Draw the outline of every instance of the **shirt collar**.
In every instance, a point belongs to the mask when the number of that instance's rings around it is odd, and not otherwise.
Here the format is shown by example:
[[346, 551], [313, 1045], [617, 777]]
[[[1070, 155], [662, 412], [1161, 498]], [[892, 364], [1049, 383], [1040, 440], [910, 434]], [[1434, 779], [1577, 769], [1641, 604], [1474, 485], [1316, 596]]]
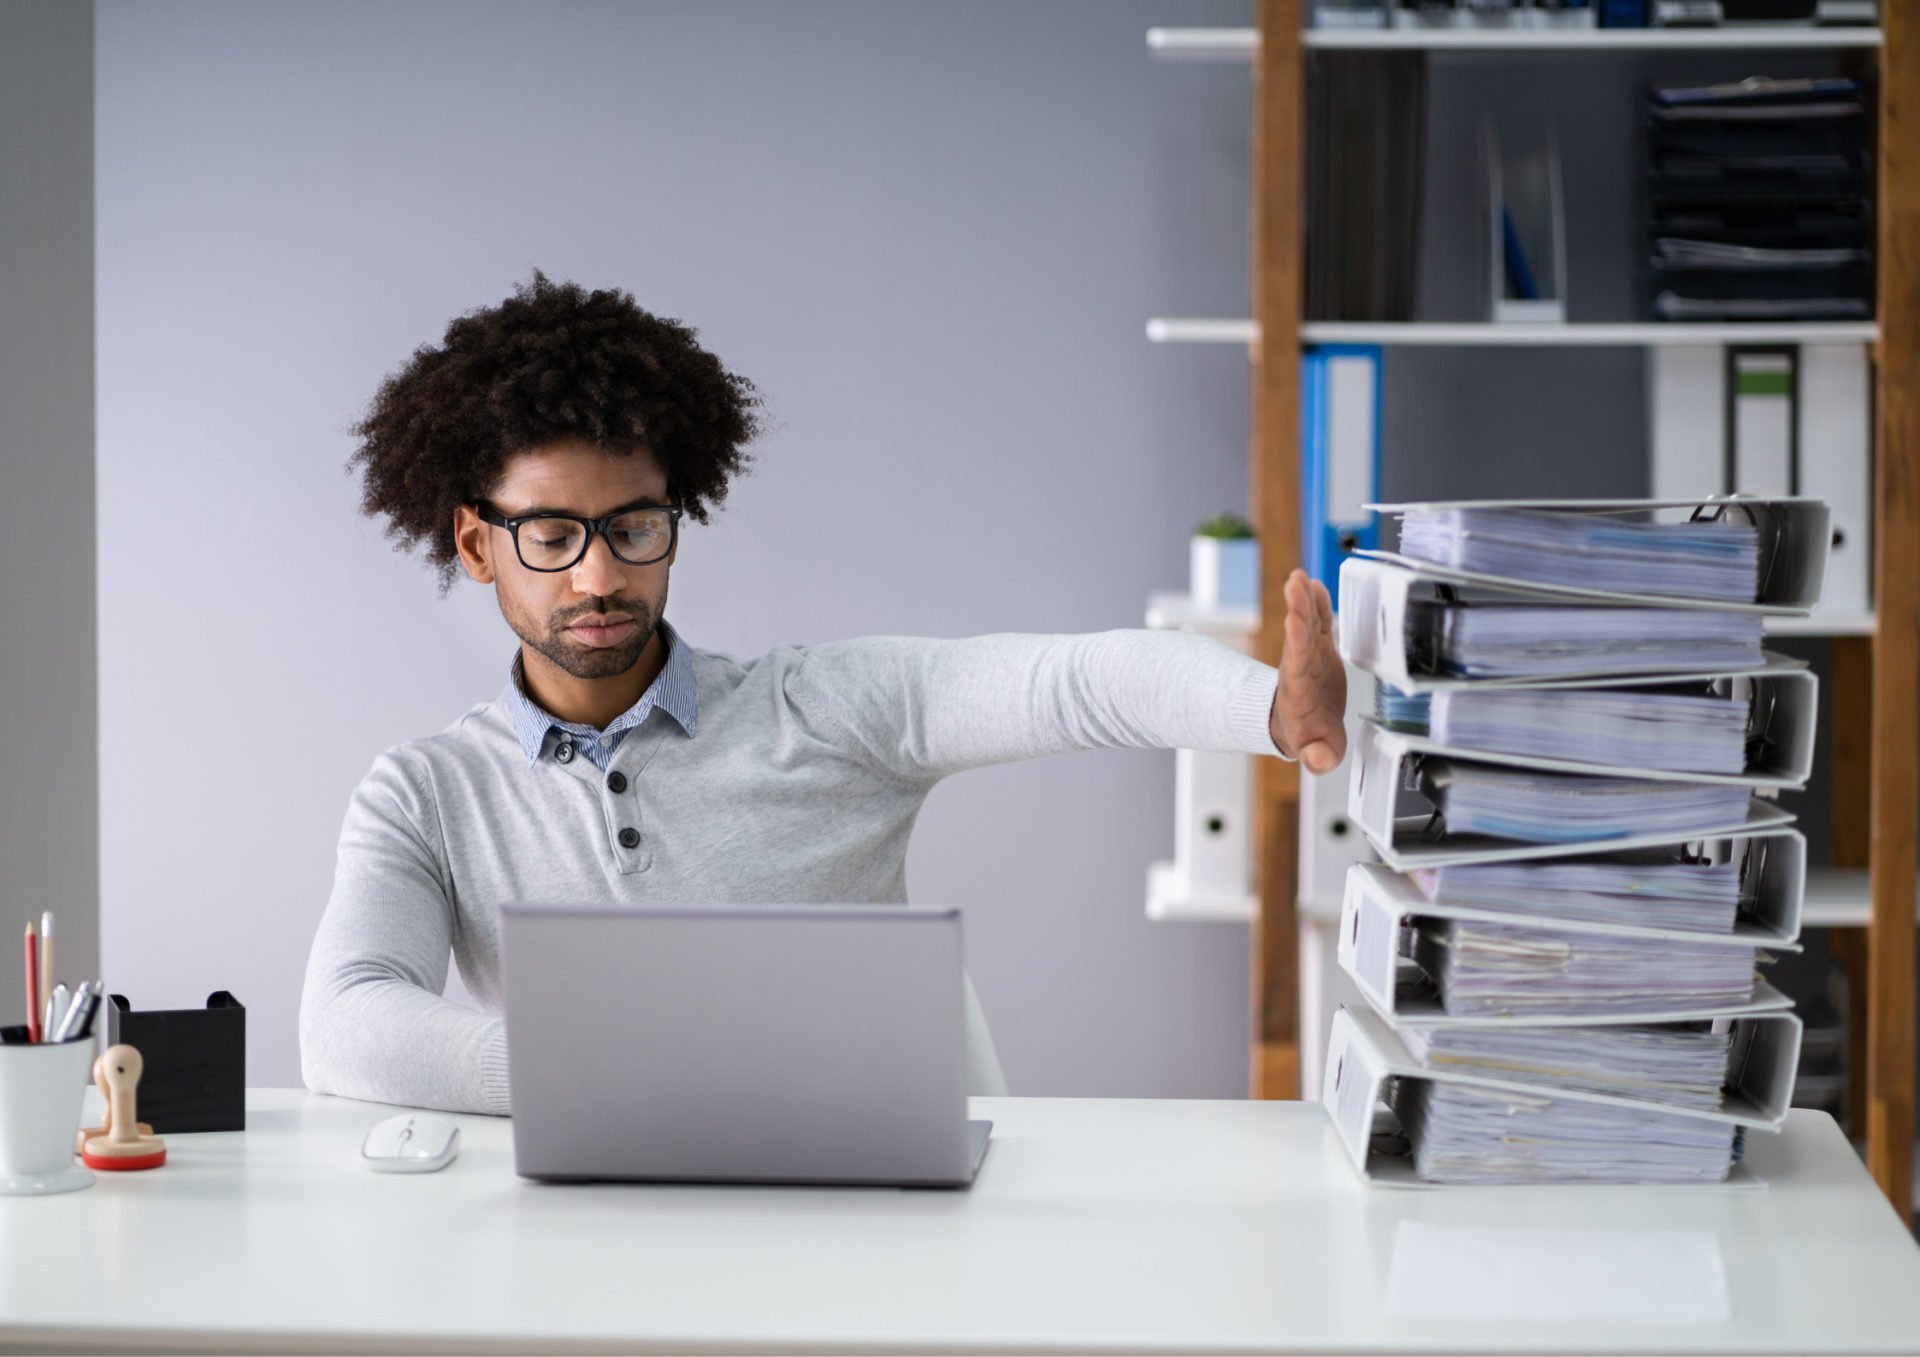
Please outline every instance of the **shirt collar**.
[[[696, 733], [697, 697], [691, 649], [663, 618], [657, 626], [668, 651], [666, 664], [635, 705], [607, 726], [605, 733], [610, 734], [639, 726], [657, 706], [675, 719], [690, 738]], [[549, 730], [553, 728], [598, 740], [602, 732], [555, 718], [528, 697], [523, 686], [523, 653], [516, 649], [510, 668], [510, 680], [506, 690], [507, 705], [529, 766], [539, 759]]]

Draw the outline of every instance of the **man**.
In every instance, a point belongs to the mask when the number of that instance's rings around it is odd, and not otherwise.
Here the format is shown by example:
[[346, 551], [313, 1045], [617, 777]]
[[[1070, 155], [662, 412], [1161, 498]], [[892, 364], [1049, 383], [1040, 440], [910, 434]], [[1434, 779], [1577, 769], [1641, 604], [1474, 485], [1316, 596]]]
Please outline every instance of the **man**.
[[[967, 768], [1068, 750], [1112, 746], [1201, 748], [1296, 757], [1313, 773], [1331, 770], [1344, 754], [1345, 687], [1325, 589], [1298, 573], [1288, 580], [1285, 660], [1279, 672], [1200, 636], [1142, 631], [939, 640], [872, 638], [777, 650], [750, 662], [697, 650], [663, 619], [682, 519], [705, 522], [747, 460], [743, 449], [759, 429], [755, 389], [698, 346], [692, 330], [639, 309], [629, 294], [553, 283], [540, 274], [499, 306], [462, 317], [385, 381], [357, 427], [364, 507], [406, 546], [424, 544], [446, 590], [460, 572], [493, 589], [519, 644], [503, 693], [435, 735], [386, 750], [352, 796], [341, 835], [334, 888], [310, 955], [300, 1019], [304, 1079], [316, 1091], [416, 1106], [506, 1114], [510, 1110], [508, 1052], [500, 1005], [499, 906], [510, 901], [904, 903], [908, 835], [926, 795], [941, 778]], [[974, 1093], [1005, 1091], [991, 1042], [969, 985], [969, 1079]], [[442, 998], [450, 954], [485, 1014]]]

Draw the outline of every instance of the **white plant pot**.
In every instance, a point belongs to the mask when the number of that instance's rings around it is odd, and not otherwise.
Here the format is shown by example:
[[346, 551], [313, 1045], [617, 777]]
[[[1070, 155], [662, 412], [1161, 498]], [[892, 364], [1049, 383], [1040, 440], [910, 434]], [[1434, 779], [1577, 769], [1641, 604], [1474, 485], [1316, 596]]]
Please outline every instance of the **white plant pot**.
[[1190, 592], [1194, 605], [1201, 608], [1258, 607], [1259, 560], [1257, 541], [1251, 538], [1231, 539], [1197, 536], [1190, 539]]

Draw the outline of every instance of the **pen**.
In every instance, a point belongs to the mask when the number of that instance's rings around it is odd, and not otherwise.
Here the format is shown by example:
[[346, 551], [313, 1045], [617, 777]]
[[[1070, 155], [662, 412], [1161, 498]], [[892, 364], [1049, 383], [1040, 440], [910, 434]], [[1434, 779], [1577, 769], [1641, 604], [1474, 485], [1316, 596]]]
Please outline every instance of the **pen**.
[[89, 998], [91, 989], [95, 982], [83, 982], [73, 995], [72, 1000], [66, 1011], [61, 1017], [52, 1039], [57, 1042], [63, 1042], [76, 1035], [80, 1020]]
[[48, 1041], [58, 1040], [55, 1034], [58, 1025], [69, 1007], [69, 994], [65, 983], [55, 985], [45, 1001], [42, 1019], [42, 1030], [44, 1039]]
[[104, 993], [104, 981], [96, 981], [86, 1006], [79, 1020], [77, 1033], [73, 1034], [82, 1040], [91, 1037], [97, 1012], [101, 1005]]
[[25, 968], [27, 1025], [30, 1043], [38, 1043], [40, 1039], [39, 1018], [38, 961], [35, 929], [30, 921], [25, 929]]

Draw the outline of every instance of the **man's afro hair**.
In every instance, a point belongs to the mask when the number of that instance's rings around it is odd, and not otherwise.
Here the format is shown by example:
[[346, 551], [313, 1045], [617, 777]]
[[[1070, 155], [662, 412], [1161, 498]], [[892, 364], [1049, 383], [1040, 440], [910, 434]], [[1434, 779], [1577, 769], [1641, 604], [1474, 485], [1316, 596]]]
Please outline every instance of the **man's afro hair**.
[[751, 459], [742, 448], [762, 430], [757, 390], [698, 345], [692, 327], [647, 313], [624, 290], [585, 291], [574, 283], [553, 283], [539, 271], [498, 307], [473, 311], [450, 322], [441, 347], [420, 346], [405, 365], [384, 380], [368, 410], [350, 430], [361, 442], [346, 467], [364, 467], [363, 513], [388, 518], [387, 534], [405, 551], [424, 541], [444, 595], [458, 576], [454, 508], [486, 497], [497, 484], [510, 457], [534, 447], [576, 437], [618, 456], [644, 444], [665, 470], [671, 494], [691, 518], [704, 524]]

